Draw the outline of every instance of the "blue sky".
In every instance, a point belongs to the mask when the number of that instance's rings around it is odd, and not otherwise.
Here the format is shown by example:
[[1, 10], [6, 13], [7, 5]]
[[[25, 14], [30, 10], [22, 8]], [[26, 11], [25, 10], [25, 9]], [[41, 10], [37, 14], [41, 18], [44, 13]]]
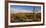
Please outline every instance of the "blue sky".
[[31, 6], [25, 6], [15, 5], [11, 5], [11, 8], [14, 8], [18, 10], [23, 10], [21, 9], [26, 10], [33, 10], [33, 7]]
[[12, 10], [16, 11], [17, 9], [17, 11], [22, 10], [20, 11], [24, 10], [29, 11], [33, 11], [34, 7], [36, 12], [41, 10], [41, 7], [39, 6], [28, 6], [16, 5], [11, 5], [10, 8], [11, 6], [11, 11], [14, 11]]

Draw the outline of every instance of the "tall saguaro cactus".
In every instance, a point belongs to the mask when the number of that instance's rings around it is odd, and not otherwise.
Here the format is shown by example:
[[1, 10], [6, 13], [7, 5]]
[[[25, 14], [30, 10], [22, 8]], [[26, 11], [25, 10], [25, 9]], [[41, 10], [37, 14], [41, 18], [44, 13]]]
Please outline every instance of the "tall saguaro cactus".
[[34, 20], [36, 20], [36, 12], [35, 5], [33, 8]]

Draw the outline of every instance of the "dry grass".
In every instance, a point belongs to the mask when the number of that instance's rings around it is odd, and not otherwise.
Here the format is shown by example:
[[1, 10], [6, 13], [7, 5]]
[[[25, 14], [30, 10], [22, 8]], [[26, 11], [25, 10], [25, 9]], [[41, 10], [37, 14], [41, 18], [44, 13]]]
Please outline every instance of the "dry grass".
[[[18, 14], [11, 14], [11, 22], [17, 22], [16, 19], [20, 20], [20, 22], [31, 22], [31, 21], [40, 21], [41, 20], [41, 14], [40, 13], [35, 14], [35, 18], [33, 13], [18, 13]], [[12, 18], [13, 18], [13, 19]], [[35, 19], [36, 18], [36, 19]], [[19, 21], [18, 21], [19, 22]]]

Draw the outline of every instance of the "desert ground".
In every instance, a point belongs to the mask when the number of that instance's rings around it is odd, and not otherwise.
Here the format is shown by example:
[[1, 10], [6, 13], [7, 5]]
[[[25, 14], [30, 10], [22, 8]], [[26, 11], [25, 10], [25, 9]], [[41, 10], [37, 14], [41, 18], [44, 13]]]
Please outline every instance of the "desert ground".
[[41, 21], [41, 13], [35, 13], [37, 14], [31, 13], [12, 13], [11, 16], [11, 22], [34, 22]]

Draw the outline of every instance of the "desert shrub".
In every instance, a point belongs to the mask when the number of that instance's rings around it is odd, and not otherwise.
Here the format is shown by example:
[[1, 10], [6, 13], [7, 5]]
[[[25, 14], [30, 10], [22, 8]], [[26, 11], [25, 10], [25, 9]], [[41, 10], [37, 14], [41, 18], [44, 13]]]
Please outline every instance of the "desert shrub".
[[36, 18], [41, 18], [41, 13], [37, 13], [36, 16]]

